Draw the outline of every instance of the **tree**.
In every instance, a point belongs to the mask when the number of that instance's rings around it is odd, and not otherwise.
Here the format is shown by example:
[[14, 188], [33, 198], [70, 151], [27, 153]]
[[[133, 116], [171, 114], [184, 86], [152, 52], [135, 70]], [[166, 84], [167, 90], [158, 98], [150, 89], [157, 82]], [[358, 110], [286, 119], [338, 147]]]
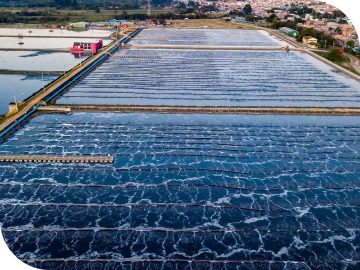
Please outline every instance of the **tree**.
[[185, 9], [186, 7], [185, 3], [183, 2], [179, 2], [179, 8], [181, 8]]
[[350, 47], [351, 49], [355, 44], [356, 43], [352, 40], [350, 40], [346, 42], [346, 45]]
[[340, 36], [342, 34], [342, 30], [338, 27], [333, 31], [339, 34]]
[[332, 61], [339, 61], [341, 59], [342, 55], [342, 51], [340, 49], [336, 48], [332, 50], [331, 50], [329, 54], [328, 55], [328, 59]]
[[272, 23], [273, 23], [273, 20], [278, 17], [274, 14], [271, 14], [270, 16], [266, 18], [266, 21]]
[[94, 9], [96, 13], [100, 13], [100, 10], [98, 6], [94, 6]]
[[250, 4], [246, 4], [243, 9], [243, 12], [247, 15], [251, 14], [252, 13], [252, 9]]

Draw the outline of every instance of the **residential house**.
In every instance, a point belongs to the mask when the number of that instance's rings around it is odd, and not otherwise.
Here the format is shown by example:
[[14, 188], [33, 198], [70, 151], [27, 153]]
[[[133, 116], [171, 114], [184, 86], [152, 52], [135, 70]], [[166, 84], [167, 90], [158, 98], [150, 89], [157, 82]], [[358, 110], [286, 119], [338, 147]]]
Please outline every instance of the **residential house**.
[[309, 36], [304, 36], [302, 42], [303, 40], [303, 44], [306, 46], [310, 48], [317, 48], [317, 39], [313, 37]]

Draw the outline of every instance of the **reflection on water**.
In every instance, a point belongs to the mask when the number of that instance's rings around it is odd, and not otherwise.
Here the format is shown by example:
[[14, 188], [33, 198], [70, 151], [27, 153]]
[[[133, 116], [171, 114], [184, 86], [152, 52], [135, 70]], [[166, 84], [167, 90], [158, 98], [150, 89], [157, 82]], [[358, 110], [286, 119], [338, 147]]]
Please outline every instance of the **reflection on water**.
[[[88, 38], [30, 38], [24, 37], [20, 40], [25, 44], [18, 44], [20, 39], [13, 37], [0, 37], [0, 48], [7, 49], [5, 48], [18, 49], [50, 49], [68, 50], [73, 47], [74, 42], [86, 42], [97, 43], [100, 39]], [[105, 46], [112, 42], [112, 40], [106, 38], [102, 40], [104, 45]]]
[[61, 71], [68, 70], [80, 63], [81, 59], [78, 59], [71, 55], [71, 53], [49, 52], [43, 52], [15, 51], [0, 51], [0, 69], [13, 70], [24, 70], [31, 71], [29, 70], [42, 71]]
[[[60, 231], [3, 231], [3, 235], [11, 250], [20, 258], [48, 258], [135, 259], [236, 260], [261, 260], [266, 268], [266, 261], [279, 261], [280, 268], [295, 269], [285, 263], [291, 260], [302, 269], [317, 269], [318, 263], [359, 260], [359, 188], [359, 151], [360, 120], [356, 117], [343, 117], [295, 116], [186, 115], [74, 113], [73, 115], [43, 115], [35, 118], [7, 142], [0, 146], [1, 153], [54, 154], [111, 154], [115, 156], [115, 164], [4, 164], [0, 167], [1, 183], [13, 183], [0, 186], [1, 201], [0, 216], [2, 228], [25, 228], [60, 229]], [[82, 269], [95, 267], [95, 263], [85, 262], [75, 264], [58, 262], [54, 264], [32, 264], [44, 269], [53, 269], [61, 264], [64, 269]], [[64, 228], [90, 228], [90, 231], [61, 231]], [[189, 269], [189, 262], [177, 263], [180, 269]], [[209, 264], [192, 263], [200, 270]], [[121, 228], [125, 230], [105, 231], [100, 229]], [[218, 269], [235, 269], [222, 264]], [[142, 204], [142, 206], [126, 206], [126, 204]], [[328, 270], [336, 267], [329, 264]], [[195, 232], [183, 232], [190, 229]], [[146, 230], [154, 228], [159, 231]]]
[[[18, 102], [21, 101], [29, 96], [43, 87], [42, 75], [20, 75], [14, 74], [8, 75], [0, 74], [0, 82], [1, 80], [0, 89], [1, 96], [0, 103], [0, 114], [6, 114], [8, 111], [8, 107], [9, 103], [14, 102], [14, 91]], [[46, 85], [50, 82], [58, 77], [58, 75], [44, 75], [44, 84]]]

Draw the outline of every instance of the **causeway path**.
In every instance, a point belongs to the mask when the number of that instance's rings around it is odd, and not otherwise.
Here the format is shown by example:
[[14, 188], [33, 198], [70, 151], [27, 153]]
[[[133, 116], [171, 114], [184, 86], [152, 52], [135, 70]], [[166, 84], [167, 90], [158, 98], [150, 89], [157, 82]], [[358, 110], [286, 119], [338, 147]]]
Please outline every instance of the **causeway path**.
[[97, 60], [103, 56], [104, 56], [106, 52], [107, 52], [113, 48], [117, 45], [117, 42], [115, 42], [109, 46], [103, 51], [102, 51], [93, 57], [93, 58], [86, 62], [81, 66], [74, 71], [66, 78], [66, 77], [60, 80], [52, 85], [45, 91], [39, 94], [33, 98], [28, 102], [27, 102], [26, 106], [22, 108], [19, 112], [9, 117], [3, 122], [0, 125], [0, 131], [2, 131], [10, 125], [15, 122], [16, 122], [35, 106], [35, 105], [39, 103], [48, 95], [53, 92], [75, 75], [79, 74], [81, 72], [92, 64]]
[[348, 115], [346, 116], [355, 115], [360, 115], [360, 108], [338, 107], [228, 107], [224, 106], [214, 107], [210, 106], [206, 107], [200, 106], [149, 106], [113, 105], [91, 105], [75, 104], [71, 105], [67, 104], [63, 105], [52, 106], [54, 111], [61, 111], [61, 109], [70, 109], [71, 111], [84, 112], [90, 111], [101, 112], [142, 113], [167, 113], [171, 114], [174, 113], [219, 114], [266, 114], [271, 115], [273, 114], [280, 115]]

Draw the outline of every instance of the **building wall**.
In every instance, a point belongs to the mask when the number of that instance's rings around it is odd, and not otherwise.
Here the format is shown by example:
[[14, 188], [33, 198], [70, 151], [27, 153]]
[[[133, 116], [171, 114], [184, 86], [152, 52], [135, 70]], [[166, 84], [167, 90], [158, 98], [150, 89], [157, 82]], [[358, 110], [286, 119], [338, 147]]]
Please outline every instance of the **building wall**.
[[317, 43], [317, 39], [315, 38], [313, 38], [307, 39], [303, 37], [303, 44], [308, 47], [311, 48], [317, 48], [317, 46], [315, 45], [311, 45], [308, 43], [313, 43], [311, 42]]

